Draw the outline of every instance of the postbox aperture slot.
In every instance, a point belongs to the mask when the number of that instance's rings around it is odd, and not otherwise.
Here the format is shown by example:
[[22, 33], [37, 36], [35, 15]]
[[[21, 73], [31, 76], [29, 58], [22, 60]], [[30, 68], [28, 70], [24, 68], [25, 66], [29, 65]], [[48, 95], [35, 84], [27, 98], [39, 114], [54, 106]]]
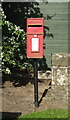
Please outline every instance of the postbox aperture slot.
[[42, 27], [42, 25], [28, 25], [28, 27]]

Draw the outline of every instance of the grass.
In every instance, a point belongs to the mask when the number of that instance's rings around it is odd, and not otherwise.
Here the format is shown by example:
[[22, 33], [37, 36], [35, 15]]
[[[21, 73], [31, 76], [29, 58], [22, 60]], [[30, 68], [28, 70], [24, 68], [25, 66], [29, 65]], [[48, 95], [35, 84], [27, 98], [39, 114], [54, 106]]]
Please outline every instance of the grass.
[[[38, 118], [53, 118], [52, 120], [54, 120], [54, 117], [55, 119], [56, 120], [57, 120], [56, 118], [60, 119], [58, 118], [62, 118], [62, 120], [63, 120], [64, 117], [64, 120], [68, 120], [65, 118], [69, 118], [68, 117], [69, 110], [59, 109], [47, 109], [49, 110], [38, 112], [32, 112], [34, 113], [24, 115], [19, 117], [18, 120], [19, 120], [26, 118], [37, 118], [39, 119], [37, 120], [41, 120]], [[29, 120], [31, 119], [28, 119]], [[27, 120], [27, 119], [26, 119], [26, 120]]]

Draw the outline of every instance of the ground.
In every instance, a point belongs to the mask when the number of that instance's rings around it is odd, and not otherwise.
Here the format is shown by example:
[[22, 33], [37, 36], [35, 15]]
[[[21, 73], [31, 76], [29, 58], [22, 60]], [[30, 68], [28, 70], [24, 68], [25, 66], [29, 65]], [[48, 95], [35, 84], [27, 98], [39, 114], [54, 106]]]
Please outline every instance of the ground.
[[16, 120], [16, 117], [21, 115], [21, 114], [25, 115], [23, 114], [28, 114], [35, 111], [40, 111], [45, 110], [51, 108], [63, 108], [65, 103], [59, 104], [57, 103], [59, 102], [55, 102], [55, 103], [49, 99], [51, 99], [50, 95], [51, 97], [51, 83], [50, 85], [51, 80], [47, 79], [48, 80], [39, 80], [38, 83], [38, 87], [39, 103], [39, 108], [35, 108], [34, 103], [34, 85], [32, 81], [33, 81], [33, 78], [30, 82], [30, 79], [27, 84], [21, 85], [17, 85], [19, 84], [15, 82], [16, 84], [15, 86], [14, 83], [11, 81], [5, 81], [2, 87], [2, 107], [3, 117], [10, 117], [14, 120]]

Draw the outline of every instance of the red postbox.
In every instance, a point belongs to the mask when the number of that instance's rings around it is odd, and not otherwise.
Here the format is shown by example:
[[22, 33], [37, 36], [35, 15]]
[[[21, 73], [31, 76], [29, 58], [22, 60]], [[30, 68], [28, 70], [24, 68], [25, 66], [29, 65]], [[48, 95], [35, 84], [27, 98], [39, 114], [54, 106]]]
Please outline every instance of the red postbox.
[[43, 58], [44, 54], [43, 43], [44, 45], [44, 18], [27, 18], [27, 58]]

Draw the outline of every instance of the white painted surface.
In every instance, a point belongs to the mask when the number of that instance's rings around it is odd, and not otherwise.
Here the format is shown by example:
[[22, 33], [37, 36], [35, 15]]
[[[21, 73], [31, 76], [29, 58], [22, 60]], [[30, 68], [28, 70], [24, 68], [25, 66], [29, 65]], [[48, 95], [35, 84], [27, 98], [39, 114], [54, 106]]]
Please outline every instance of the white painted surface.
[[32, 38], [32, 52], [37, 51], [39, 51], [39, 38]]

